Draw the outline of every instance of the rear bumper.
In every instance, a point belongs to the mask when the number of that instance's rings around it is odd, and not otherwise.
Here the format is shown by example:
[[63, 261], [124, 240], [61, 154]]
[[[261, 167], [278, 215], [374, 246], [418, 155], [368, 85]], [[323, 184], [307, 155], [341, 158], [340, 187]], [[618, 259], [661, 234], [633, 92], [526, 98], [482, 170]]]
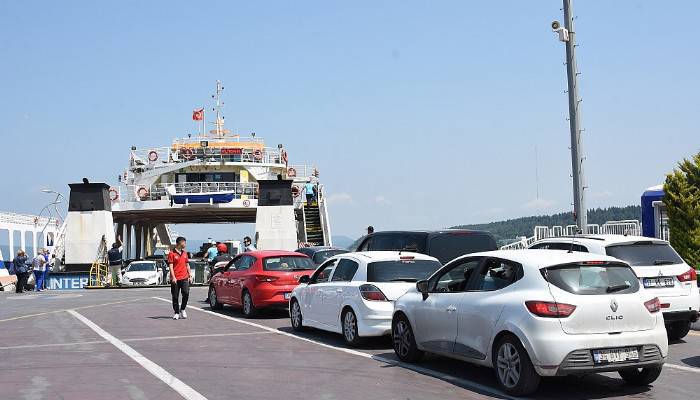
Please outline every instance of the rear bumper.
[[685, 322], [685, 321], [693, 323], [698, 321], [699, 315], [698, 311], [694, 310], [689, 310], [687, 311], [682, 311], [664, 312], [663, 315], [665, 324], [676, 322]]
[[277, 286], [269, 284], [260, 284], [250, 291], [255, 307], [259, 308], [272, 307], [288, 307], [289, 303], [289, 298], [285, 298], [285, 293], [290, 294], [297, 285], [291, 285]]
[[374, 301], [362, 301], [358, 308], [358, 333], [360, 337], [379, 336], [390, 335], [392, 327], [393, 307], [393, 301], [386, 302]]
[[639, 368], [655, 366], [660, 366], [664, 364], [666, 357], [662, 356], [658, 345], [647, 345], [637, 346], [639, 351], [640, 359], [628, 362], [609, 364], [595, 364], [593, 360], [592, 353], [594, 349], [587, 349], [577, 350], [569, 353], [562, 363], [556, 370], [555, 376], [573, 375], [617, 371], [630, 368]]

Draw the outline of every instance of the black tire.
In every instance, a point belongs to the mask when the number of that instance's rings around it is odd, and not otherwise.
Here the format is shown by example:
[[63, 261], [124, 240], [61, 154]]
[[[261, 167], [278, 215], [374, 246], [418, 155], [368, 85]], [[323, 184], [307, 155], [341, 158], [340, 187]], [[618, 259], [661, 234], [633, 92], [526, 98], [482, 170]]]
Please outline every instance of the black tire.
[[300, 332], [306, 330], [306, 328], [303, 324], [303, 317], [299, 303], [296, 299], [292, 299], [290, 305], [290, 319], [292, 327], [295, 331]]
[[687, 321], [678, 321], [670, 324], [666, 326], [668, 341], [677, 341], [685, 337], [689, 333], [690, 329], [691, 323]]
[[394, 350], [398, 358], [402, 361], [412, 363], [418, 362], [424, 357], [425, 353], [424, 351], [418, 349], [412, 328], [406, 316], [402, 314], [398, 314], [394, 319], [392, 325], [392, 341]]
[[341, 329], [343, 333], [343, 337], [346, 343], [353, 347], [357, 347], [361, 345], [364, 340], [359, 336], [357, 319], [356, 315], [352, 309], [346, 309], [341, 315]]
[[499, 385], [506, 393], [516, 396], [522, 396], [531, 394], [535, 392], [540, 384], [541, 378], [537, 373], [526, 350], [515, 336], [508, 335], [501, 338], [494, 349], [493, 360], [494, 368]]
[[650, 384], [656, 380], [660, 375], [662, 371], [662, 366], [652, 366], [654, 367], [636, 368], [626, 369], [618, 371], [618, 372], [622, 379], [626, 381], [629, 384], [637, 386], [646, 386]]
[[223, 304], [219, 302], [218, 303], [218, 298], [216, 294], [216, 292], [213, 286], [209, 286], [208, 302], [212, 310], [219, 310], [223, 309]]
[[251, 296], [248, 290], [244, 290], [242, 296], [241, 303], [243, 316], [246, 318], [252, 318], [257, 315], [258, 311], [254, 304]]

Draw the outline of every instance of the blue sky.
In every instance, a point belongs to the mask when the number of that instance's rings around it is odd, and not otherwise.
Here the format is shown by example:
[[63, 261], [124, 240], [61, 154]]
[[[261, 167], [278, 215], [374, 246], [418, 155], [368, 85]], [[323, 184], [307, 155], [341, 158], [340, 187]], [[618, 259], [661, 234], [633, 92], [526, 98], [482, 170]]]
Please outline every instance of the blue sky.
[[[571, 201], [564, 49], [548, 26], [553, 19], [562, 19], [559, 0], [543, 1], [357, 1], [241, 2], [127, 1], [3, 2], [0, 13], [0, 130], [3, 164], [0, 210], [35, 213], [51, 200], [38, 189], [48, 186], [67, 193], [67, 183], [87, 177], [112, 183], [127, 164], [129, 146], [162, 146], [194, 129], [190, 111], [208, 101], [216, 78], [224, 81], [227, 125], [240, 133], [255, 132], [270, 144], [285, 143], [292, 163], [316, 163], [328, 192], [334, 233], [357, 237], [369, 223], [378, 228], [433, 228], [569, 210]], [[698, 2], [576, 1], [578, 51], [589, 207], [636, 204], [643, 189], [661, 182], [677, 161], [700, 150], [700, 134], [697, 127], [700, 57], [696, 51], [700, 32], [695, 20], [700, 11]], [[193, 237], [235, 237], [253, 227], [226, 226], [179, 226], [178, 230]], [[540, 197], [536, 197], [535, 148], [538, 154]]]

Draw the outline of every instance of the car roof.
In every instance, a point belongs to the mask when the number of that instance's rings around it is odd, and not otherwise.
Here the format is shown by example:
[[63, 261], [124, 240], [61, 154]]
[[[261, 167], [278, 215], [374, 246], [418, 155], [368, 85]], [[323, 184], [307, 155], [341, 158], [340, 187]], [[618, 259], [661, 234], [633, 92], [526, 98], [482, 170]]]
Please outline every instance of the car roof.
[[622, 262], [614, 257], [592, 253], [560, 251], [554, 250], [532, 249], [526, 249], [524, 250], [499, 250], [474, 253], [465, 255], [458, 258], [459, 259], [477, 256], [482, 256], [502, 258], [524, 264], [535, 265], [539, 267], [557, 265], [577, 262], [590, 261]]
[[443, 229], [439, 230], [404, 230], [382, 231], [378, 231], [366, 236], [370, 236], [380, 234], [400, 234], [417, 233], [430, 234], [453, 233], [461, 233], [482, 234], [491, 235], [491, 233], [487, 231], [480, 230], [460, 229]]
[[435, 258], [424, 254], [404, 251], [363, 251], [365, 252], [346, 253], [340, 254], [335, 257], [353, 257], [357, 259], [360, 259], [365, 262], [391, 261], [399, 259], [403, 256], [408, 257], [412, 256], [417, 260], [428, 260], [439, 261]]
[[305, 250], [303, 249], [310, 250], [315, 252], [319, 251], [336, 250], [346, 250], [341, 248], [330, 246], [310, 246], [308, 247], [304, 247], [297, 249], [300, 250]]
[[277, 250], [258, 250], [254, 251], [242, 253], [242, 255], [249, 255], [258, 258], [275, 257], [284, 256], [305, 257], [309, 257], [304, 254], [295, 251]]
[[565, 236], [548, 238], [537, 241], [536, 243], [557, 241], [560, 242], [563, 240], [582, 243], [593, 241], [606, 245], [623, 244], [642, 242], [667, 243], [667, 242], [661, 239], [653, 238], [642, 236], [623, 235], [611, 234], [586, 234], [588, 235]]

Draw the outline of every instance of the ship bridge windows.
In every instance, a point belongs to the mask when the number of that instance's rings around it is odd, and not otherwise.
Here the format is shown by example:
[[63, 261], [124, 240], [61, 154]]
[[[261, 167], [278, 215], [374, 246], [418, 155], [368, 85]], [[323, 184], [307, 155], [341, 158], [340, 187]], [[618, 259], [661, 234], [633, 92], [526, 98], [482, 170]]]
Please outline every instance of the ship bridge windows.
[[205, 182], [209, 183], [228, 182], [240, 182], [240, 175], [234, 172], [216, 172], [214, 173], [181, 173], [176, 175], [176, 183], [194, 183]]

